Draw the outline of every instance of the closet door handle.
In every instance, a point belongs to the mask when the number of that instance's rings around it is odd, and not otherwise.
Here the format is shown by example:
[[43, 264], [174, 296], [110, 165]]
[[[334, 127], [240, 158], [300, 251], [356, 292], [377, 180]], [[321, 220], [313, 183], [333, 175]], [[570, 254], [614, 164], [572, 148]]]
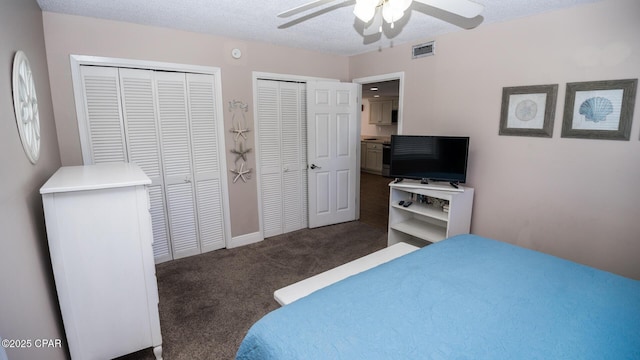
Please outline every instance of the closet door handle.
[[311, 164], [310, 168], [313, 170], [313, 169], [317, 169], [315, 168], [321, 169], [321, 167], [314, 164]]

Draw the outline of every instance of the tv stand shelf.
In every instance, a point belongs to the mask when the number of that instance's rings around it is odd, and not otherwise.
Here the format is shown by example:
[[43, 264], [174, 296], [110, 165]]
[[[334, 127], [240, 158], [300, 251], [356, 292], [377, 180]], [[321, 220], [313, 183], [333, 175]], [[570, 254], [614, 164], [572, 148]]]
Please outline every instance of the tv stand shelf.
[[[414, 202], [410, 207], [405, 207], [398, 205], [399, 201], [394, 204], [391, 204], [392, 207], [405, 211], [412, 213], [429, 216], [429, 217], [443, 221], [447, 222], [448, 218], [447, 213], [443, 212], [442, 209], [438, 208], [434, 206]], [[411, 200], [408, 196], [404, 201]]]
[[[416, 245], [423, 245], [427, 242], [433, 243], [455, 235], [469, 233], [473, 201], [474, 189], [469, 187], [449, 188], [442, 186], [435, 187], [431, 184], [422, 184], [415, 182], [401, 182], [397, 183], [391, 182], [390, 187], [389, 226], [388, 231], [388, 246], [401, 242], [405, 242]], [[419, 194], [437, 201], [448, 202], [449, 210], [445, 212], [441, 206], [419, 202]], [[407, 207], [399, 205], [400, 201], [412, 201], [411, 205]]]
[[431, 242], [436, 242], [445, 238], [446, 236], [446, 228], [415, 219], [410, 219], [393, 225], [392, 229], [417, 238]]

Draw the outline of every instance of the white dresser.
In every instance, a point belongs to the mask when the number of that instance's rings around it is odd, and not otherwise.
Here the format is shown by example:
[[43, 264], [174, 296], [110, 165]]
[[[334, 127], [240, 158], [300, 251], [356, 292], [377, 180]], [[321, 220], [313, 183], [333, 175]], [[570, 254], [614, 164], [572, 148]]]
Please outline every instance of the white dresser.
[[68, 346], [73, 359], [110, 359], [153, 346], [156, 358], [161, 360], [162, 346], [158, 308], [158, 295], [152, 246], [153, 239], [147, 188], [151, 181], [138, 166], [127, 163], [115, 163], [96, 165], [61, 167], [40, 189], [43, 200], [50, 254]]

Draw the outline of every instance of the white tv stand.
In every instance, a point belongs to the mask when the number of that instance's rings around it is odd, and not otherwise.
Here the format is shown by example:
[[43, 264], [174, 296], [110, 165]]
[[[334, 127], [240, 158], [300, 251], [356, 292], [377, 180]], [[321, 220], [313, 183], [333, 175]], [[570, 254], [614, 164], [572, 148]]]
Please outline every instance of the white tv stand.
[[425, 189], [432, 190], [450, 191], [457, 192], [464, 192], [465, 188], [461, 186], [456, 187], [452, 186], [449, 182], [441, 182], [431, 181], [428, 183], [424, 183], [418, 180], [404, 179], [398, 182], [394, 181], [393, 184], [399, 184], [407, 188]]
[[[388, 246], [401, 242], [420, 245], [425, 245], [425, 242], [436, 242], [455, 235], [469, 233], [470, 229], [474, 189], [467, 187], [460, 186], [456, 189], [447, 183], [422, 184], [418, 181], [405, 180], [397, 183], [390, 183], [389, 225], [388, 230]], [[446, 200], [449, 204], [449, 211], [445, 211], [439, 206], [418, 202], [418, 195], [423, 195], [437, 201]], [[411, 205], [407, 207], [399, 205], [400, 201], [412, 201]]]

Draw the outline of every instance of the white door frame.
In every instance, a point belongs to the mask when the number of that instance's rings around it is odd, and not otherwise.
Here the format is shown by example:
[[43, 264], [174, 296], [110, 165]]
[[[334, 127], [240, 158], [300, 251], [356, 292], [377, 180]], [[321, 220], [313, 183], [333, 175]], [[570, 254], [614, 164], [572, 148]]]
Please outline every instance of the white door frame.
[[70, 54], [71, 73], [76, 110], [83, 161], [85, 165], [92, 164], [89, 136], [84, 109], [84, 97], [82, 93], [82, 79], [80, 73], [80, 66], [89, 65], [109, 67], [121, 67], [141, 69], [171, 71], [189, 73], [196, 73], [214, 75], [216, 96], [216, 115], [218, 128], [224, 131], [218, 131], [218, 142], [222, 150], [220, 162], [224, 225], [225, 247], [230, 247], [232, 244], [230, 216], [228, 177], [225, 140], [223, 103], [222, 98], [221, 69], [216, 67], [141, 60], [82, 55]]
[[[399, 80], [399, 89], [398, 110], [397, 133], [402, 135], [403, 113], [404, 85], [404, 72], [397, 72], [371, 76], [352, 79], [352, 82], [357, 83], [361, 85], [370, 83], [394, 80]], [[358, 170], [357, 177], [357, 190], [358, 198], [356, 201], [356, 218], [360, 220], [360, 200], [359, 196], [360, 192], [360, 173]], [[361, 112], [359, 112], [358, 131], [359, 137], [361, 134]], [[361, 161], [361, 148], [358, 146], [358, 165], [361, 169], [360, 159]], [[359, 92], [358, 97], [362, 104], [362, 96]]]
[[[285, 74], [253, 71], [252, 74], [253, 98], [253, 109], [254, 129], [258, 129], [257, 117], [257, 80], [291, 81], [306, 83], [310, 81], [339, 81], [338, 79], [324, 78]], [[256, 170], [257, 197], [259, 216], [259, 228], [258, 232], [262, 238], [264, 235], [262, 201], [262, 196], [260, 171]], [[260, 160], [258, 155], [260, 152], [260, 148], [259, 137], [254, 135], [256, 152], [256, 169], [260, 169]], [[355, 202], [359, 205], [359, 199]]]
[[402, 134], [403, 114], [404, 85], [404, 72], [397, 72], [391, 73], [378, 75], [359, 78], [353, 79], [352, 82], [360, 84], [365, 84], [370, 83], [387, 81], [394, 80], [399, 80], [399, 90], [398, 113], [398, 120], [397, 124], [398, 130], [398, 134]]

